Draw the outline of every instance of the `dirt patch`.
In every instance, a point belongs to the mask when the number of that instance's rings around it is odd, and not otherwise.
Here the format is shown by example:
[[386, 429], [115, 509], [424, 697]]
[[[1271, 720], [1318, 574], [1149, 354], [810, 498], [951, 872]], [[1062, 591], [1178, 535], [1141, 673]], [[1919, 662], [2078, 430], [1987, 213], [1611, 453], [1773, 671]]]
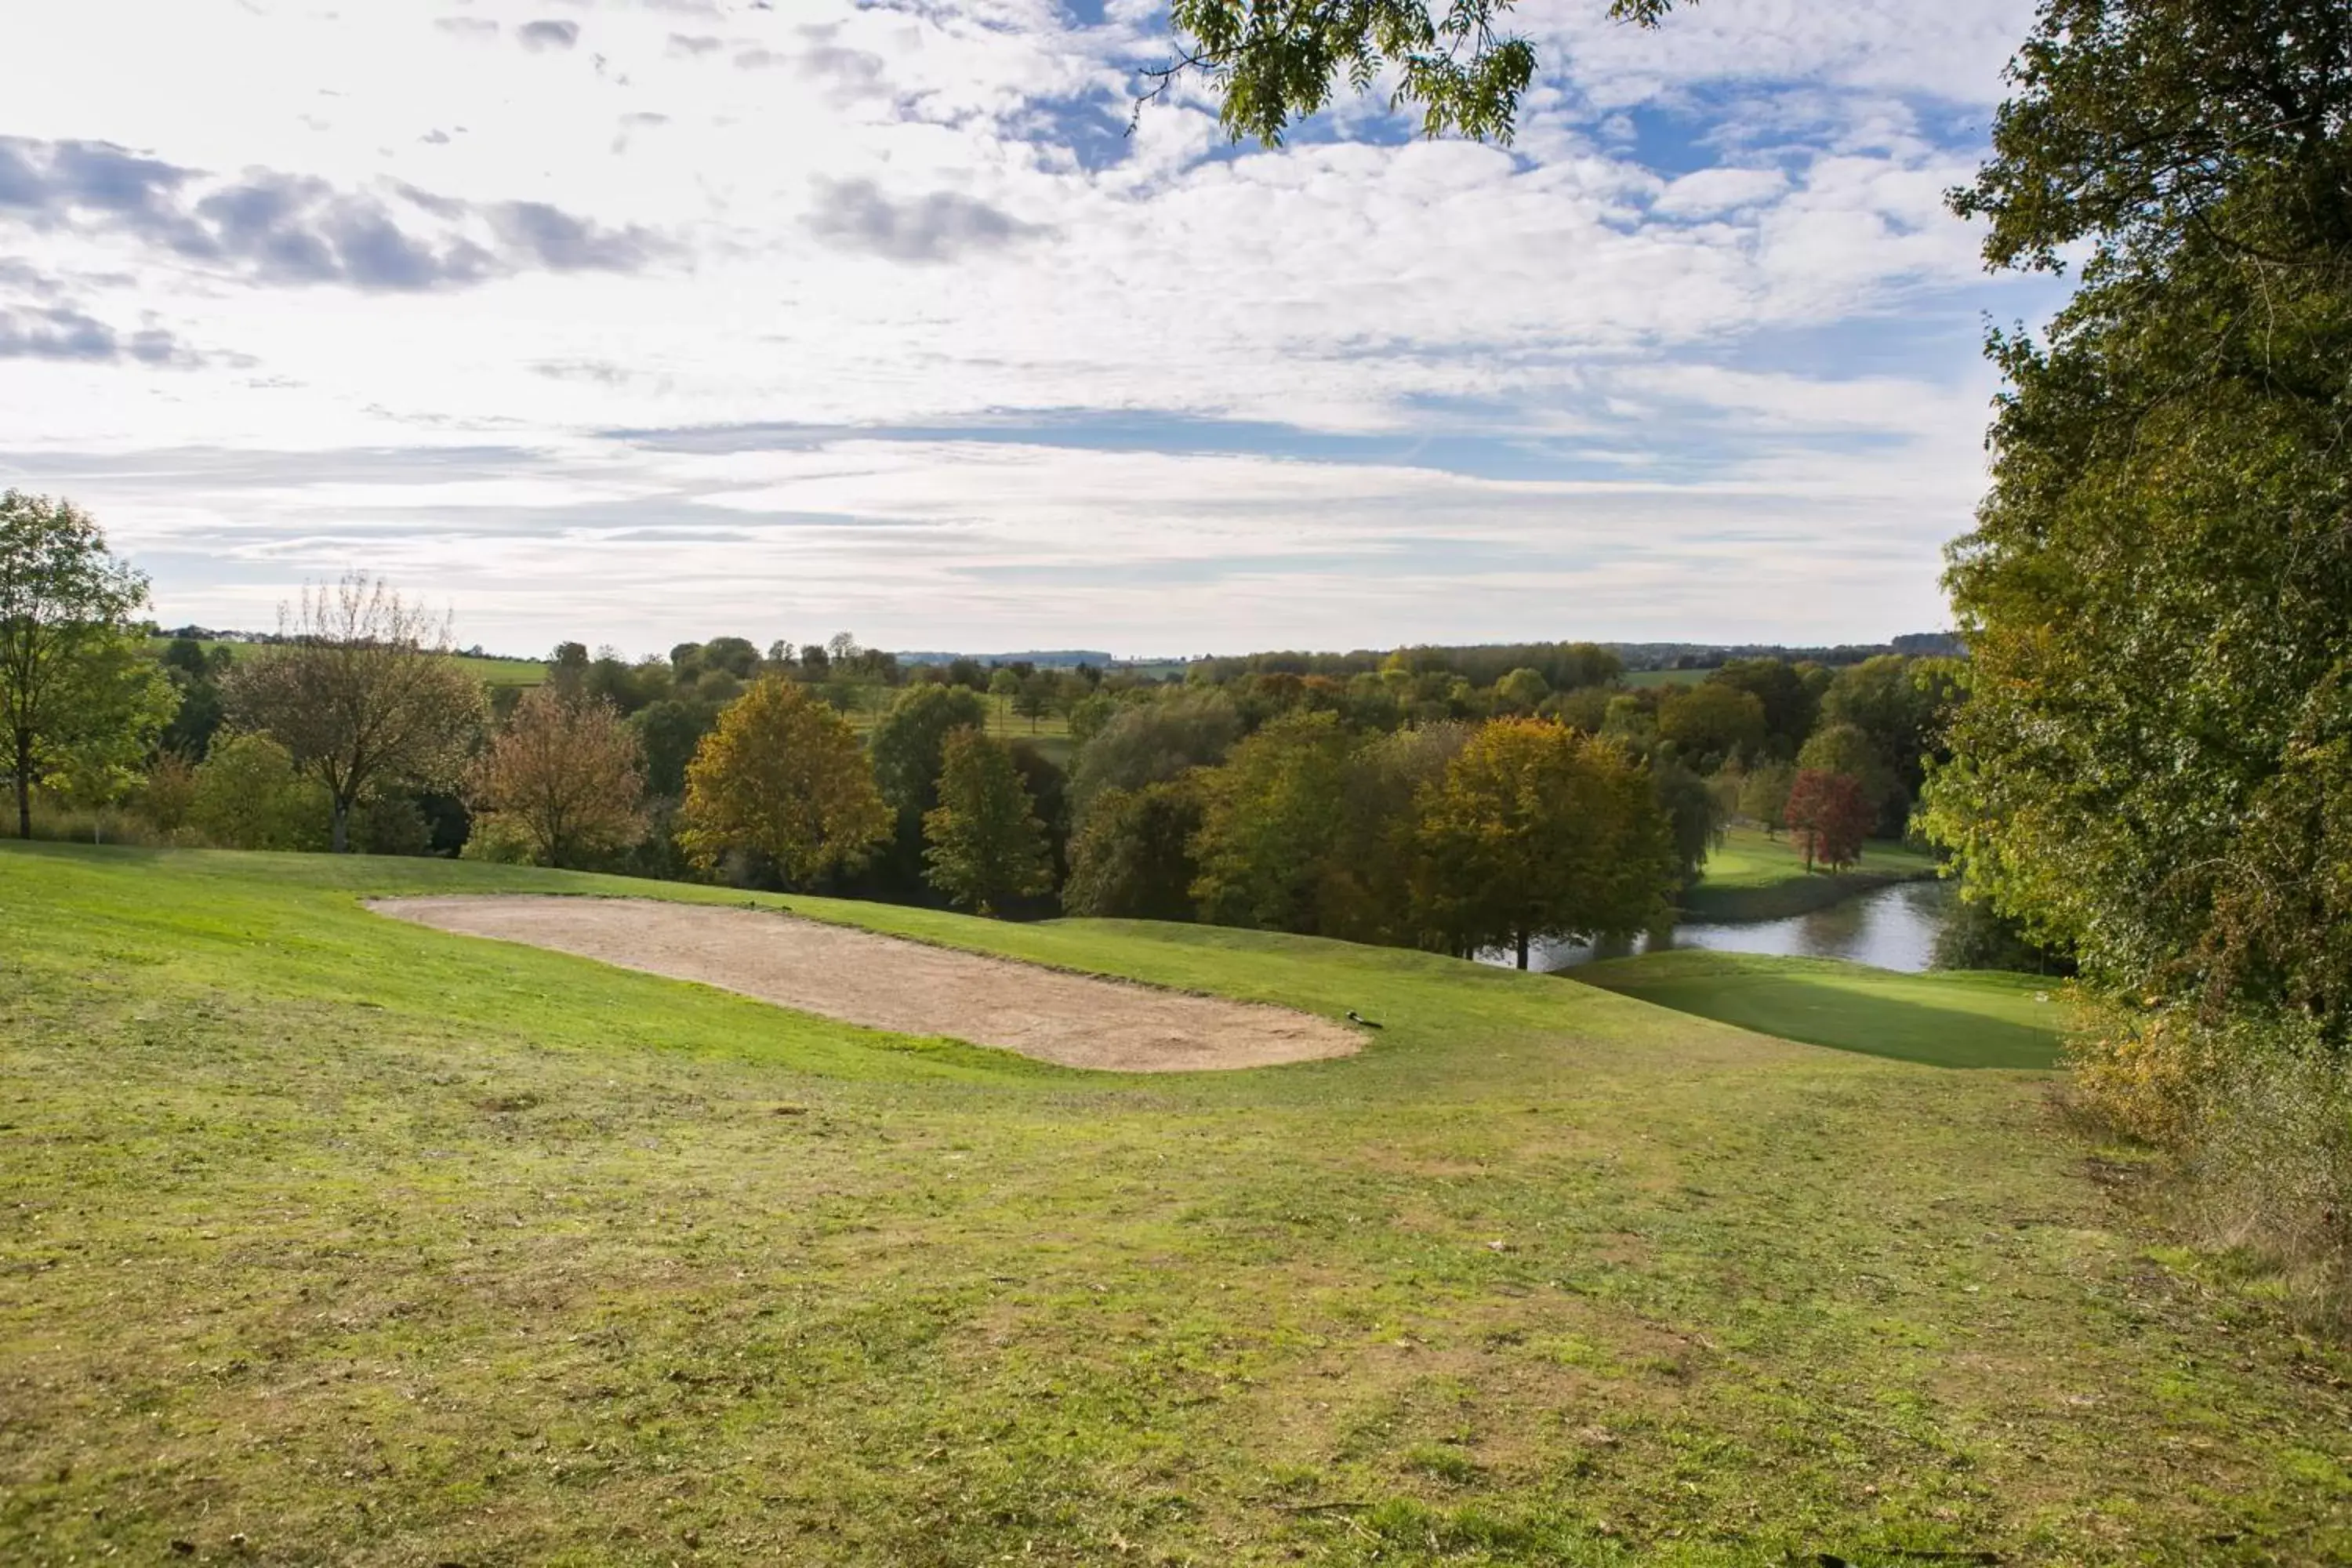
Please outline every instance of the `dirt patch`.
[[1139, 1072], [1239, 1068], [1344, 1056], [1360, 1049], [1362, 1037], [1339, 1024], [1291, 1010], [1190, 995], [952, 951], [762, 910], [648, 900], [551, 896], [468, 896], [378, 900], [369, 909], [451, 932], [519, 942], [677, 979], [695, 981], [845, 1022], [911, 1035], [946, 1037], [1076, 1068]]

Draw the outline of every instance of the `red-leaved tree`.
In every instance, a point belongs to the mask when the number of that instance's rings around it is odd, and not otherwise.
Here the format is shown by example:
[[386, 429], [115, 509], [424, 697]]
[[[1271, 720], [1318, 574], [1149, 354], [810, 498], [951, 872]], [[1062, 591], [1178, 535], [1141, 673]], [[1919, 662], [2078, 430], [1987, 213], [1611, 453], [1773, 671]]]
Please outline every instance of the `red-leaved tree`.
[[1857, 862], [1873, 815], [1858, 780], [1850, 774], [1809, 770], [1799, 773], [1790, 789], [1785, 811], [1785, 823], [1803, 849], [1809, 872], [1816, 860], [1834, 871]]

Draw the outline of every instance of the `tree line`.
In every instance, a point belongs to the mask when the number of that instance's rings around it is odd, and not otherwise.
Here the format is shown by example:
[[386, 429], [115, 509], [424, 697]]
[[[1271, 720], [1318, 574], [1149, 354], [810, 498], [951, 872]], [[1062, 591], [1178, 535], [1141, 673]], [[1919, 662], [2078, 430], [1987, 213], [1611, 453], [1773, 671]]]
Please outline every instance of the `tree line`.
[[179, 840], [240, 847], [436, 854], [950, 903], [985, 912], [1194, 920], [1459, 952], [1634, 933], [1656, 926], [1735, 816], [1795, 834], [1811, 861], [1849, 864], [1870, 832], [1900, 833], [1957, 679], [1948, 661], [1884, 657], [1840, 669], [1776, 659], [1733, 660], [1690, 685], [1625, 689], [1616, 656], [1590, 643], [1401, 651], [1324, 666], [1287, 654], [1194, 663], [1181, 679], [957, 660], [910, 667], [844, 634], [803, 644], [720, 637], [639, 660], [562, 643], [540, 687], [486, 689], [449, 655], [451, 626], [381, 583], [356, 576], [305, 590], [269, 638], [230, 648], [173, 638], [153, 657], [133, 615], [145, 584], [108, 552], [97, 525], [66, 502], [11, 493], [5, 509], [8, 583], [49, 573], [39, 612], [11, 618], [10, 656], [37, 678], [7, 679], [21, 833], [37, 790], [70, 804], [132, 798], [147, 828]]

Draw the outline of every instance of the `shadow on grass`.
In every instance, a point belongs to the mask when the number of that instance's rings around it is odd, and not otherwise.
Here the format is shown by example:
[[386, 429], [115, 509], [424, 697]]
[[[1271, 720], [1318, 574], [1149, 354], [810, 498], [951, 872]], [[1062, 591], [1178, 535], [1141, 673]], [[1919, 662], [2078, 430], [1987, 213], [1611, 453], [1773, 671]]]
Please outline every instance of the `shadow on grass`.
[[1745, 972], [1717, 963], [1690, 974], [1643, 973], [1636, 960], [1570, 972], [1580, 980], [1640, 1000], [1792, 1041], [1951, 1068], [2045, 1069], [2059, 1061], [2058, 1008], [2036, 999], [2027, 981], [1979, 975], [1884, 975], [1857, 965], [1768, 960]]

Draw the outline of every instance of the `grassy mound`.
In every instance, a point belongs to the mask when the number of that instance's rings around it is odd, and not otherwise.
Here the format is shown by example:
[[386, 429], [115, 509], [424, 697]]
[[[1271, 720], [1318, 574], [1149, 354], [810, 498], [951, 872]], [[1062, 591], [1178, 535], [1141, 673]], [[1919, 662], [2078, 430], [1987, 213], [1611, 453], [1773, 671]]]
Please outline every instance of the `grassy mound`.
[[1900, 973], [1836, 960], [1681, 950], [1588, 964], [1568, 972], [1571, 977], [1623, 995], [1782, 1038], [1945, 1068], [2044, 1068], [2056, 1063], [2063, 1011], [2052, 981], [2032, 975], [1984, 973]]
[[740, 901], [741, 894], [461, 864], [31, 847], [0, 854], [0, 1562], [971, 1564], [1747, 1564], [1996, 1550], [2009, 1562], [2317, 1563], [2352, 1551], [2340, 1356], [2278, 1341], [2165, 1271], [2046, 1113], [2040, 1074], [1957, 1073], [1770, 1039], [1591, 987], [1415, 954], [1231, 931], [1074, 921], [1020, 927], [793, 897], [798, 910], [949, 944], [1386, 1024], [1360, 1057], [1248, 1073], [1115, 1078], [810, 1018], [705, 988], [369, 915], [363, 893], [562, 889]]
[[1685, 918], [1697, 921], [1747, 921], [1786, 918], [1825, 908], [1856, 893], [1895, 882], [1926, 879], [1937, 874], [1934, 858], [1898, 843], [1874, 841], [1865, 847], [1859, 864], [1844, 872], [1808, 871], [1798, 849], [1788, 837], [1770, 837], [1757, 828], [1732, 827], [1706, 862], [1700, 881], [1679, 900]]

